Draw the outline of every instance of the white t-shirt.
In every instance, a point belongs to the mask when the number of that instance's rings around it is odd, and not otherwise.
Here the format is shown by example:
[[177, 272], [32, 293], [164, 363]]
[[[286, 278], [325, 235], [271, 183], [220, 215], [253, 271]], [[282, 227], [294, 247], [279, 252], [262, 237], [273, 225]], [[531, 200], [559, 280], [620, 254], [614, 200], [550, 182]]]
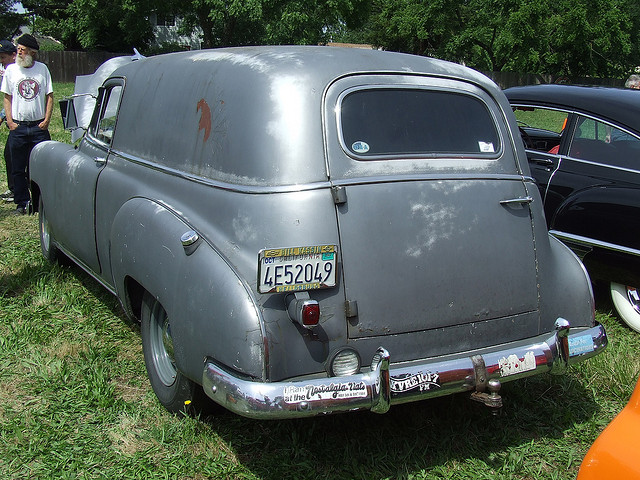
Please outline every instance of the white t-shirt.
[[46, 96], [53, 92], [51, 76], [49, 71], [46, 65], [36, 61], [31, 68], [23, 68], [14, 63], [8, 66], [5, 71], [0, 89], [1, 92], [12, 96], [12, 117], [14, 121], [34, 121], [44, 119], [45, 115], [46, 100]]

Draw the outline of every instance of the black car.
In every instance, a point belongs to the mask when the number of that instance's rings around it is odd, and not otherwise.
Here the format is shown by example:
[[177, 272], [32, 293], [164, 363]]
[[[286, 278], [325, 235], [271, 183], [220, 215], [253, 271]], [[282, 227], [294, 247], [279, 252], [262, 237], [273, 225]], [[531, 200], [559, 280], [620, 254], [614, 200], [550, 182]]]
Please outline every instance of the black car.
[[621, 318], [632, 328], [640, 332], [640, 244], [640, 90], [562, 85], [536, 85], [510, 88], [505, 91], [517, 118], [532, 174], [539, 187], [550, 232], [568, 245], [583, 261], [593, 280], [608, 281], [613, 302]]

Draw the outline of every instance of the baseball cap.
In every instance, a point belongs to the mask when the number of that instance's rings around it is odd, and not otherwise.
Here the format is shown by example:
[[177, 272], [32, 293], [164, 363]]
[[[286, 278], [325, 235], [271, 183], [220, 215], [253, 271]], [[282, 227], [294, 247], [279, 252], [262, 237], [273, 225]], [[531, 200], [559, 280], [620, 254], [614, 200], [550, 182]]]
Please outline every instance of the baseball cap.
[[8, 40], [0, 40], [0, 53], [14, 53], [17, 51], [16, 47], [13, 43]]

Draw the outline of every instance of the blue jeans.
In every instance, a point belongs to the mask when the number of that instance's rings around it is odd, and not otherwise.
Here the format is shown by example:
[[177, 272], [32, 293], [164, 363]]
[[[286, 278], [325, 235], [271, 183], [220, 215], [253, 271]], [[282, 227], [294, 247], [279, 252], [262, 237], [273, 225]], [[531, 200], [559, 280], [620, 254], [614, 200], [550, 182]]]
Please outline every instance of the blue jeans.
[[50, 140], [50, 135], [48, 130], [42, 130], [36, 125], [31, 126], [23, 125], [19, 125], [16, 129], [9, 132], [8, 142], [11, 153], [12, 172], [14, 193], [14, 202], [19, 206], [27, 206], [30, 200], [29, 181], [29, 157], [32, 150], [36, 144], [46, 140]]

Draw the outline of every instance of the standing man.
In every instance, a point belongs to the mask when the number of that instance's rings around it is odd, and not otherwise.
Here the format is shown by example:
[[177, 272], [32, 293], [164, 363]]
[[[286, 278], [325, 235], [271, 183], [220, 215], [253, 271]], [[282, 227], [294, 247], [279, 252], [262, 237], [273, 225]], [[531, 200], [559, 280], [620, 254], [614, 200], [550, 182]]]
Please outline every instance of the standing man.
[[[0, 40], [0, 61], [1, 65], [0, 72], [0, 84], [1, 84], [5, 69], [11, 64], [15, 63], [16, 53], [16, 48], [14, 44], [7, 40]], [[8, 190], [0, 196], [5, 202], [13, 202], [13, 183], [11, 161], [10, 151], [8, 141], [4, 147], [4, 156], [6, 168]], [[2, 108], [0, 112], [0, 126], [5, 121], [6, 117], [4, 108]]]
[[50, 73], [46, 65], [35, 60], [39, 46], [35, 38], [29, 34], [23, 34], [17, 41], [17, 55], [15, 63], [7, 67], [0, 90], [4, 95], [4, 106], [8, 126], [10, 130], [8, 142], [11, 153], [12, 171], [14, 187], [14, 201], [17, 205], [15, 213], [22, 216], [29, 212], [30, 198], [28, 175], [29, 156], [36, 143], [51, 139], [48, 130], [53, 108], [53, 91]]

